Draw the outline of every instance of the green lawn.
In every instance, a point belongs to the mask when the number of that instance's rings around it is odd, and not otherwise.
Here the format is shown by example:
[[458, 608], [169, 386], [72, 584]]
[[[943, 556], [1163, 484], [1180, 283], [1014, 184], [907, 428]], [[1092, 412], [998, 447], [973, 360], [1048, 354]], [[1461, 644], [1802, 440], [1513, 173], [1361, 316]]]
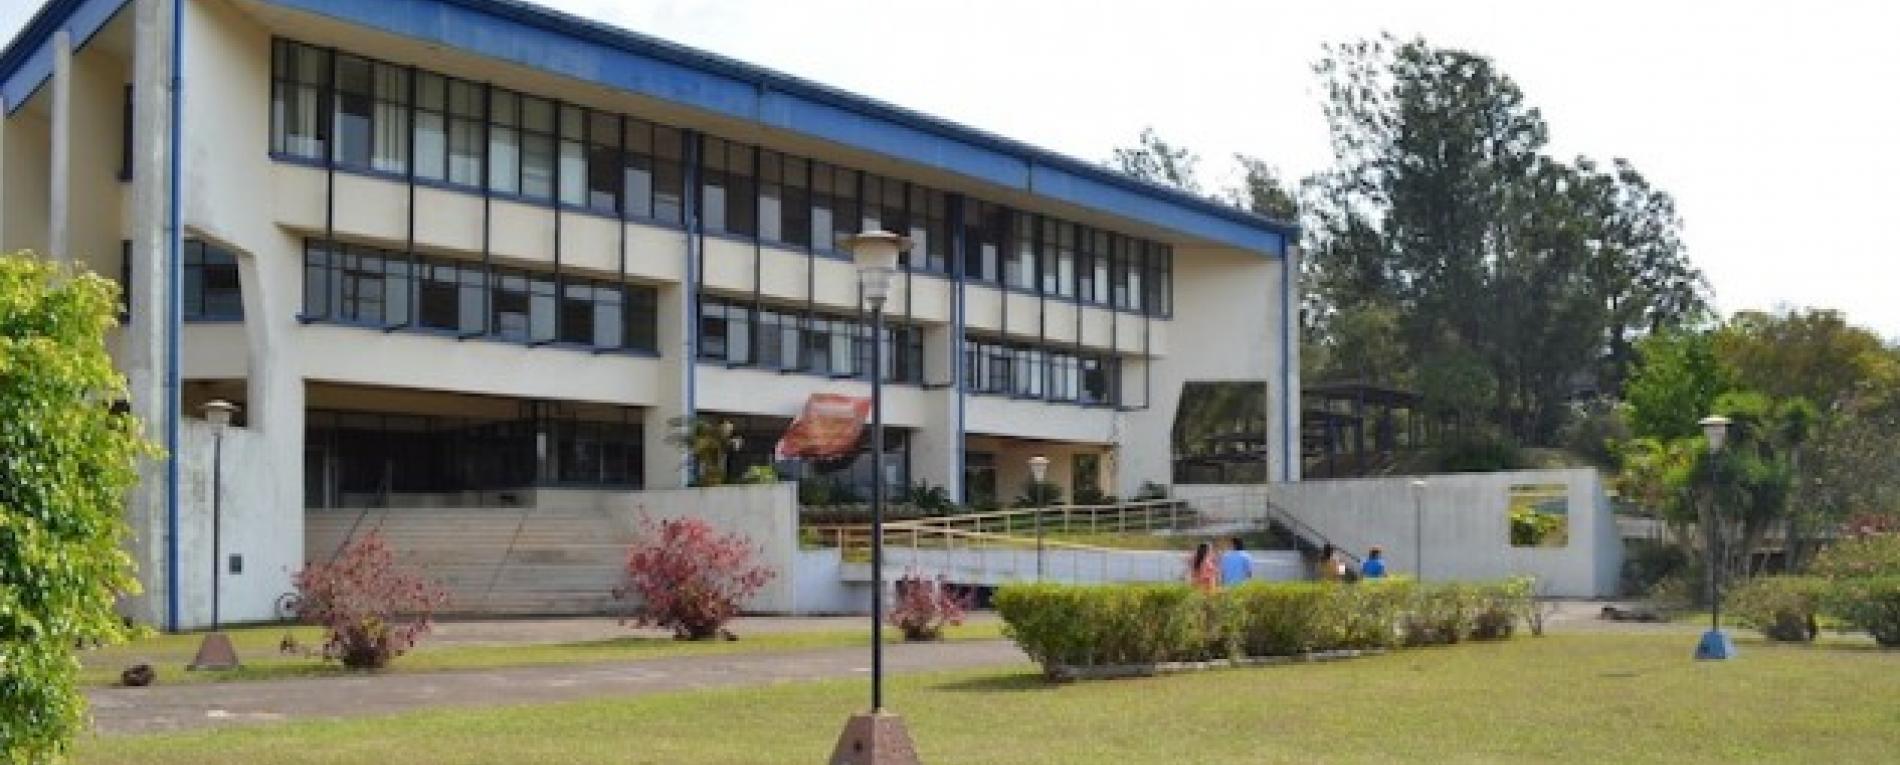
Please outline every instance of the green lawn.
[[[1875, 651], [1869, 644], [1832, 641], [1821, 647], [1773, 647], [1745, 639], [1739, 660], [1716, 665], [1691, 661], [1693, 635], [1575, 634], [1395, 653], [1345, 662], [1230, 670], [1147, 679], [1046, 686], [1029, 667], [895, 678], [889, 699], [907, 718], [925, 761], [935, 764], [976, 763], [1494, 762], [1891, 762], [1900, 748], [1900, 652]], [[389, 761], [464, 763], [822, 763], [844, 718], [864, 705], [865, 680], [859, 679], [471, 711], [432, 711], [379, 719], [309, 722], [185, 734], [87, 740], [80, 748], [81, 763], [347, 763]]]
[[[860, 645], [867, 639], [866, 630], [827, 630], [741, 635], [738, 641], [683, 642], [665, 638], [628, 637], [597, 641], [520, 645], [474, 646], [433, 646], [425, 640], [416, 650], [394, 662], [393, 672], [422, 672], [538, 665], [601, 663], [675, 656], [799, 650]], [[341, 666], [305, 656], [281, 654], [278, 647], [286, 631], [292, 632], [304, 646], [313, 650], [321, 645], [322, 630], [312, 627], [259, 626], [228, 629], [244, 667], [228, 672], [190, 672], [183, 670], [195, 654], [202, 634], [157, 635], [132, 643], [82, 653], [81, 684], [93, 687], [118, 684], [120, 670], [135, 662], [151, 662], [158, 671], [160, 684], [231, 682], [348, 674]], [[983, 621], [949, 629], [946, 636], [951, 640], [992, 639], [1000, 636], [1000, 622]], [[886, 630], [887, 640], [902, 639], [895, 630]]]

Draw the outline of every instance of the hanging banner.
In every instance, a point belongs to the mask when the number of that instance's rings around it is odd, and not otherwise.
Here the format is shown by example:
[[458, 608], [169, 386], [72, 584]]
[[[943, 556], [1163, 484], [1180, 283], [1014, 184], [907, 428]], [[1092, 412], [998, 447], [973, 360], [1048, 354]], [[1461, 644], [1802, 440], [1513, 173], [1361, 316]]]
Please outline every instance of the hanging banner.
[[779, 460], [836, 458], [853, 453], [870, 414], [871, 399], [838, 394], [820, 393], [811, 395], [800, 414], [777, 443], [774, 456]]

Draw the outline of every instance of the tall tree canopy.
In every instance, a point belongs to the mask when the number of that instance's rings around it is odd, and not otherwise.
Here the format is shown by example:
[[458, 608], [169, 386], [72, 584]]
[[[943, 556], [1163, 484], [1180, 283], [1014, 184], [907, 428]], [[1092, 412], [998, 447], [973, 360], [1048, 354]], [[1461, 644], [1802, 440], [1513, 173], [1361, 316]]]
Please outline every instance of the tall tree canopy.
[[1114, 149], [1112, 165], [1123, 173], [1150, 182], [1171, 186], [1190, 193], [1201, 193], [1198, 171], [1199, 156], [1187, 148], [1167, 142], [1151, 126], [1142, 130], [1136, 146]]
[[[1315, 70], [1323, 83], [1335, 165], [1307, 183], [1308, 280], [1311, 338], [1321, 346], [1377, 345], [1353, 334], [1369, 328], [1352, 317], [1369, 304], [1395, 309], [1412, 368], [1387, 377], [1420, 379], [1443, 376], [1430, 368], [1445, 359], [1479, 362], [1492, 384], [1486, 414], [1503, 429], [1526, 442], [1550, 443], [1564, 419], [1564, 403], [1579, 388], [1618, 392], [1631, 361], [1634, 338], [1703, 316], [1704, 283], [1683, 252], [1673, 202], [1621, 159], [1605, 171], [1589, 160], [1563, 161], [1547, 156], [1548, 125], [1515, 82], [1482, 55], [1387, 37], [1327, 47]], [[1359, 369], [1320, 369], [1323, 376], [1363, 376]]]

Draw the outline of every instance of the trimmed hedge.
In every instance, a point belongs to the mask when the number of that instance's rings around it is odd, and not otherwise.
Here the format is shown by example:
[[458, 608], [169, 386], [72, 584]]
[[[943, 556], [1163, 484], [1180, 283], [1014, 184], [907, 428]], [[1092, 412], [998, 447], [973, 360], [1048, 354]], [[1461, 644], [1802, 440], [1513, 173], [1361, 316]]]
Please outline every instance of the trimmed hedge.
[[1784, 642], [1810, 642], [1818, 636], [1817, 616], [1821, 609], [1822, 602], [1832, 585], [1828, 580], [1813, 577], [1774, 576], [1756, 578], [1725, 594], [1724, 604], [1742, 625], [1759, 630], [1766, 639]]
[[1207, 596], [1184, 584], [1094, 585], [1023, 584], [1001, 587], [992, 602], [1005, 623], [1005, 633], [1053, 678], [1070, 668], [1150, 665], [1247, 657], [1294, 656], [1316, 652], [1456, 642], [1465, 638], [1507, 638], [1530, 604], [1528, 581], [1477, 585], [1421, 585], [1398, 578], [1345, 585], [1333, 583], [1249, 583]]
[[1887, 648], [1900, 648], [1900, 576], [1884, 576], [1847, 579], [1834, 582], [1822, 598], [1823, 612], [1836, 616], [1849, 625], [1868, 631], [1880, 646]]

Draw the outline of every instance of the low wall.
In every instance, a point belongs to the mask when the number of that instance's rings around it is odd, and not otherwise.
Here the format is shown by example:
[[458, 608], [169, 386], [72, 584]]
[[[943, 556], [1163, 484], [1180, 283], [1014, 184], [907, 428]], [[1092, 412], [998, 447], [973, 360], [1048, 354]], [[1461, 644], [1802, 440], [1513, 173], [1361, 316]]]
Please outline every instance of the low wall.
[[[302, 508], [275, 506], [272, 500], [275, 475], [263, 435], [245, 428], [230, 427], [222, 434], [222, 469], [216, 468], [213, 429], [202, 421], [184, 419], [181, 423], [179, 454], [179, 564], [180, 628], [196, 628], [210, 624], [213, 575], [218, 576], [219, 614], [223, 624], [273, 620], [278, 599], [292, 589], [292, 575], [303, 566]], [[220, 531], [217, 547], [224, 560], [213, 562], [213, 489], [214, 473], [217, 477]], [[141, 571], [141, 580], [163, 582], [164, 571]], [[231, 569], [234, 556], [240, 563], [237, 572]]]
[[723, 531], [743, 533], [761, 548], [760, 561], [777, 574], [744, 608], [755, 613], [798, 613], [795, 593], [798, 576], [797, 513], [796, 483], [786, 483], [626, 492], [576, 491], [545, 489], [534, 492], [537, 506], [595, 507], [624, 523], [628, 532], [636, 530], [640, 519], [698, 518]]
[[[1522, 575], [1536, 576], [1545, 594], [1564, 597], [1604, 597], [1616, 595], [1623, 547], [1600, 474], [1593, 469], [1566, 469], [1348, 479], [1261, 485], [1178, 485], [1173, 493], [1211, 516], [1239, 516], [1262, 511], [1267, 498], [1338, 545], [1362, 557], [1372, 545], [1384, 547], [1391, 571], [1431, 581], [1493, 579]], [[1563, 485], [1568, 509], [1568, 539], [1562, 547], [1517, 547], [1510, 544], [1508, 510], [1513, 486]], [[1414, 493], [1413, 481], [1423, 479], [1425, 486]]]

